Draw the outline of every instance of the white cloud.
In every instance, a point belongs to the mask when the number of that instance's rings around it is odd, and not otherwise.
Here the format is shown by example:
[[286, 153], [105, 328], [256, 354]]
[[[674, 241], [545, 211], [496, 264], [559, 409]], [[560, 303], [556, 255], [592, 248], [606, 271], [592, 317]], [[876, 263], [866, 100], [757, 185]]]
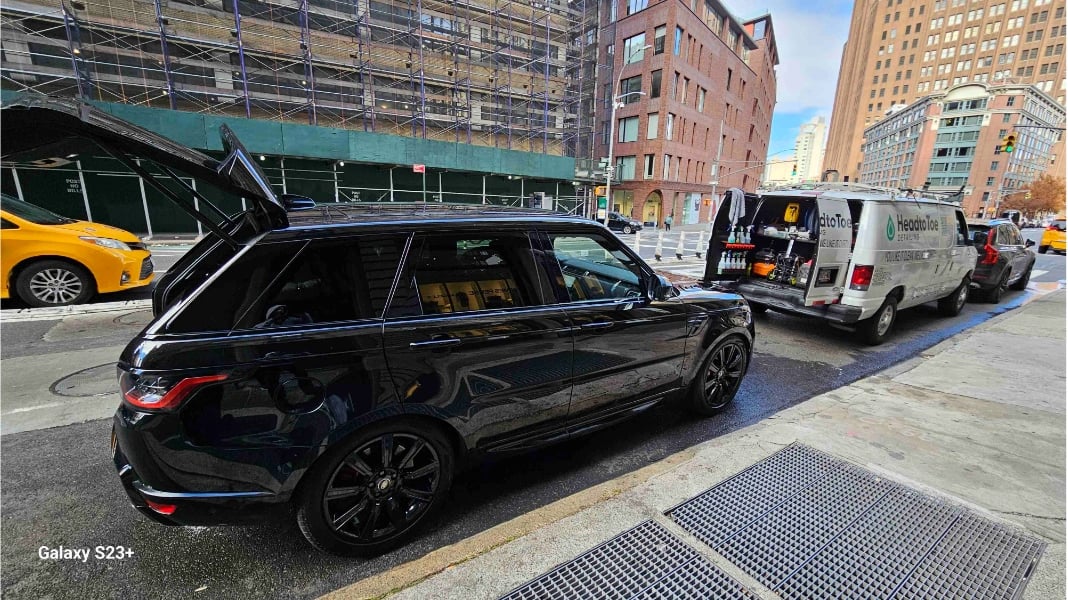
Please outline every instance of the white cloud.
[[[829, 0], [809, 2], [802, 0], [766, 0], [764, 4], [771, 15], [781, 62], [777, 68], [777, 98], [776, 113], [817, 113], [829, 116], [833, 105], [843, 46], [848, 36], [852, 6], [852, 2]], [[743, 8], [743, 12], [734, 11], [741, 19], [751, 18], [762, 14], [736, 0], [731, 0], [732, 8]]]

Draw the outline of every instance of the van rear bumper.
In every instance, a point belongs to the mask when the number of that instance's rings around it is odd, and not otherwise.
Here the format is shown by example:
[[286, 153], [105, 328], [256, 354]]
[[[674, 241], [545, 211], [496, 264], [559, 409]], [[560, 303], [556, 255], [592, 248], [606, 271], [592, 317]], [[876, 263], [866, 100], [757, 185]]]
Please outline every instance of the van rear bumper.
[[861, 320], [862, 309], [858, 307], [839, 304], [833, 304], [818, 306], [805, 306], [802, 293], [798, 290], [749, 282], [727, 282], [723, 287], [731, 289], [745, 297], [747, 301], [761, 304], [778, 309], [843, 324], [853, 324]]

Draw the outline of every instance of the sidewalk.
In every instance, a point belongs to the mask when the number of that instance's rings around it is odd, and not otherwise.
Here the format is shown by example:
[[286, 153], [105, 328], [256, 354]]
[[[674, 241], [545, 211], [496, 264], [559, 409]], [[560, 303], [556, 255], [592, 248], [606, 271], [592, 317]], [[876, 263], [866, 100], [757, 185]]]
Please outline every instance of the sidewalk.
[[[954, 337], [885, 372], [810, 399], [757, 424], [711, 440], [629, 474], [568, 497], [394, 569], [332, 593], [328, 598], [496, 598], [650, 518], [695, 548], [701, 544], [664, 516], [664, 511], [699, 494], [789, 444], [799, 442], [919, 490], [961, 504], [991, 520], [1010, 523], [1049, 544], [1023, 595], [1025, 599], [1065, 598], [1065, 293], [1062, 289]], [[778, 597], [706, 546], [700, 551], [716, 565], [764, 598]]]

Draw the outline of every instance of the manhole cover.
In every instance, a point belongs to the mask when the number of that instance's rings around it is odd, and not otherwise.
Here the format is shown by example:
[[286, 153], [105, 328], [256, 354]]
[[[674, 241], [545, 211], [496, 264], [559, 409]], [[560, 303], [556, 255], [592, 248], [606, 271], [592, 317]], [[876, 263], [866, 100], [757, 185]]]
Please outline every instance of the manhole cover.
[[668, 512], [673, 520], [785, 599], [850, 598], [862, 599], [926, 598], [1018, 599], [1046, 545], [1005, 525], [985, 519], [967, 510], [883, 478], [872, 472], [795, 443]]
[[84, 369], [63, 377], [52, 384], [50, 390], [53, 394], [70, 397], [90, 397], [114, 394], [118, 392], [116, 373], [116, 363], [112, 362]]
[[756, 598], [737, 582], [654, 521], [648, 520], [503, 596], [502, 600], [533, 600], [585, 598], [652, 599], [749, 599]]

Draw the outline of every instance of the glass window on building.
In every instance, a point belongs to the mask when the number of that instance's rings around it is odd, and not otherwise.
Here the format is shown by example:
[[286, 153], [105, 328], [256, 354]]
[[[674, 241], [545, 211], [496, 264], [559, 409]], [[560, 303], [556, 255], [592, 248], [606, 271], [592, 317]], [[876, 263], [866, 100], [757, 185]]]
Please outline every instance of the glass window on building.
[[665, 137], [666, 140], [673, 140], [673, 131], [675, 116], [673, 113], [668, 113], [666, 122]]
[[630, 15], [645, 9], [648, 5], [648, 0], [628, 0], [628, 10], [627, 14]]
[[681, 50], [682, 38], [684, 30], [680, 27], [676, 27], [674, 45], [673, 50], [673, 54], [677, 56], [680, 55]]
[[631, 180], [635, 179], [636, 156], [622, 156], [618, 158], [617, 167], [618, 179], [623, 180]]
[[620, 101], [624, 104], [634, 103], [639, 101], [642, 82], [641, 83], [642, 75], [636, 76], [621, 80], [620, 85]]
[[663, 69], [658, 69], [649, 74], [649, 78], [652, 80], [649, 86], [649, 98], [660, 98], [660, 85], [664, 77], [664, 73]]
[[624, 40], [624, 65], [639, 62], [644, 59], [645, 39], [645, 34], [641, 33]]
[[654, 33], [654, 42], [653, 47], [654, 51], [654, 55], [658, 55], [664, 52], [666, 33], [666, 25], [662, 25], [655, 28]]
[[651, 179], [654, 175], [654, 155], [650, 154], [646, 154], [644, 157], [645, 161], [644, 175], [645, 179]]
[[659, 113], [649, 113], [647, 121], [647, 139], [656, 139], [658, 134], [659, 122]]
[[627, 118], [619, 119], [618, 132], [618, 142], [624, 143], [629, 142], [633, 142], [637, 140], [638, 129], [639, 125], [639, 118], [636, 116]]

